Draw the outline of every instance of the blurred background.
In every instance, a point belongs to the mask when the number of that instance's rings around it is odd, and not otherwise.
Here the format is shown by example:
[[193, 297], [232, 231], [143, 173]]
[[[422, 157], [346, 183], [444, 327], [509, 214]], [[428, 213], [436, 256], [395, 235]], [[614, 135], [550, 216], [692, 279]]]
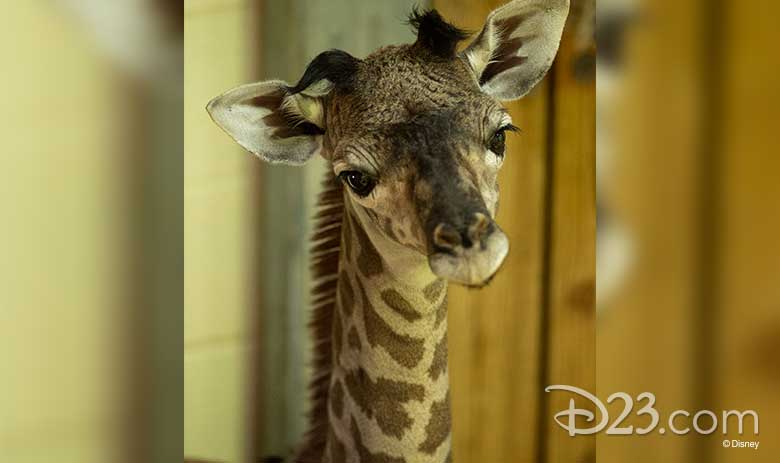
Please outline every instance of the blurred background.
[[43, 1], [3, 2], [0, 85], [4, 94], [0, 108], [0, 410], [0, 462], [24, 463], [56, 461], [80, 463], [181, 461], [182, 321], [182, 8], [165, 2], [81, 0]]
[[[780, 228], [780, 160], [777, 135], [779, 92], [776, 83], [780, 57], [775, 50], [779, 3], [766, 1], [737, 1], [599, 0], [597, 12], [598, 62], [597, 80], [598, 198], [598, 309], [596, 365], [597, 395], [603, 399], [620, 390], [635, 396], [644, 391], [656, 393], [663, 426], [670, 411], [681, 409], [692, 411], [754, 410], [760, 415], [760, 437], [747, 432], [743, 439], [760, 441], [759, 450], [724, 449], [722, 439], [740, 439], [734, 421], [725, 436], [721, 427], [709, 436], [690, 435], [597, 436], [598, 461], [669, 462], [770, 462], [779, 458], [777, 436], [780, 429]], [[631, 416], [623, 425], [647, 426], [648, 416]], [[619, 400], [610, 406], [610, 416], [617, 416], [623, 404]], [[705, 417], [702, 428], [711, 425]]]
[[[301, 169], [265, 166], [241, 150], [210, 121], [203, 107], [210, 98], [237, 84], [274, 77], [294, 82], [316, 53], [335, 46], [361, 57], [378, 46], [415, 40], [404, 21], [412, 1], [151, 0], [6, 2], [0, 82], [6, 94], [0, 107], [0, 256], [0, 460], [12, 462], [173, 462], [187, 456], [211, 461], [242, 462], [289, 450], [305, 427], [303, 394], [308, 374], [306, 236], [321, 163]], [[509, 109], [522, 132], [511, 137], [501, 179], [503, 204], [498, 219], [513, 241], [508, 263], [490, 287], [478, 292], [452, 288], [450, 298], [450, 353], [456, 460], [503, 462], [727, 462], [776, 461], [780, 406], [780, 167], [776, 131], [778, 120], [776, 2], [751, 0], [598, 0], [572, 0], [573, 9], [556, 64], [542, 85]], [[760, 450], [722, 449], [721, 440], [736, 434], [569, 437], [551, 418], [568, 405], [568, 396], [544, 394], [544, 385], [566, 383], [592, 391], [603, 400], [615, 391], [655, 393], [663, 420], [672, 409], [755, 410], [760, 414]], [[436, 8], [460, 26], [476, 31], [498, 0], [430, 0], [415, 3]], [[623, 424], [646, 425], [647, 417], [630, 416]], [[620, 412], [620, 401], [608, 406], [613, 418]]]

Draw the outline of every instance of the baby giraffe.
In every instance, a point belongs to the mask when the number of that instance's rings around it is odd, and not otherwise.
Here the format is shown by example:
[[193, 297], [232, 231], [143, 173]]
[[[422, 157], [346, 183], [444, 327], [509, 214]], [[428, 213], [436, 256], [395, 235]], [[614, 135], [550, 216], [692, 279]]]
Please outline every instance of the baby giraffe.
[[459, 53], [458, 45], [468, 34], [444, 21], [436, 11], [413, 12], [409, 21], [418, 33], [415, 44], [384, 47], [361, 60], [339, 50], [326, 51], [313, 59], [295, 86], [278, 80], [254, 83], [232, 89], [210, 101], [207, 108], [213, 120], [245, 149], [270, 163], [303, 164], [318, 152], [330, 166], [320, 200], [312, 251], [312, 267], [317, 283], [313, 291], [314, 370], [308, 431], [291, 462], [376, 463], [451, 462], [451, 422], [447, 359], [446, 282], [476, 287], [488, 284], [508, 253], [508, 239], [494, 220], [498, 204], [497, 174], [504, 158], [506, 132], [516, 130], [501, 102], [523, 97], [540, 81], [553, 63], [569, 8], [568, 0], [515, 0], [491, 12], [478, 36]]

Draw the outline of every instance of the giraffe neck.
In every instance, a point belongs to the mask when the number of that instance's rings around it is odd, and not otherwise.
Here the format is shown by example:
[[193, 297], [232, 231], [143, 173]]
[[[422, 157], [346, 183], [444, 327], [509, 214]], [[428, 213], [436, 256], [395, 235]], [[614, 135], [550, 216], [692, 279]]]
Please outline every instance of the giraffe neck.
[[389, 240], [364, 217], [358, 220], [360, 212], [346, 207], [343, 226], [337, 301], [333, 323], [333, 368], [331, 372], [328, 413], [328, 432], [325, 461], [370, 463], [449, 462], [451, 445], [449, 388], [447, 358], [446, 284], [430, 271], [425, 256]]

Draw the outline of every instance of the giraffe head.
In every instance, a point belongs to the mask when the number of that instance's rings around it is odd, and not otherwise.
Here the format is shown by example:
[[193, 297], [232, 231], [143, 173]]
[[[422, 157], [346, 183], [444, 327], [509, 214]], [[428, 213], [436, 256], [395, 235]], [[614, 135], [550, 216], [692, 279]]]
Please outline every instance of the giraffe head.
[[327, 160], [335, 175], [345, 184], [347, 208], [372, 239], [393, 242], [421, 254], [435, 275], [470, 287], [483, 285], [494, 275], [508, 252], [508, 239], [494, 220], [498, 205], [497, 174], [503, 162], [506, 133], [516, 129], [501, 102], [523, 97], [542, 79], [555, 57], [569, 5], [567, 0], [515, 0], [491, 12], [478, 36], [459, 53], [456, 47], [468, 34], [445, 22], [435, 10], [424, 13], [413, 12], [409, 22], [418, 32], [415, 44], [384, 47], [361, 60], [343, 51], [329, 50], [313, 59], [295, 86], [279, 81], [253, 83], [232, 89], [210, 101], [207, 109], [216, 123], [246, 149], [270, 163], [303, 164], [317, 152]]

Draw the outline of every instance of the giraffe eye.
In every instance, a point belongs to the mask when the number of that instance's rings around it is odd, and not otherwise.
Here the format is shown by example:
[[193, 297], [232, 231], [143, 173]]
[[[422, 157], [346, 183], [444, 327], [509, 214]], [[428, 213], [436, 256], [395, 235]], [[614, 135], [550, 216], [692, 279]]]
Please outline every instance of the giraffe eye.
[[514, 126], [510, 124], [500, 128], [495, 132], [488, 143], [488, 148], [499, 157], [503, 157], [505, 152], [506, 131], [517, 131], [518, 129]]
[[490, 150], [498, 156], [503, 157], [505, 150], [505, 132], [502, 128], [492, 136], [488, 146]]
[[376, 184], [376, 181], [371, 177], [359, 171], [344, 171], [339, 174], [340, 179], [345, 183], [359, 196], [363, 197], [368, 195], [372, 191]]

